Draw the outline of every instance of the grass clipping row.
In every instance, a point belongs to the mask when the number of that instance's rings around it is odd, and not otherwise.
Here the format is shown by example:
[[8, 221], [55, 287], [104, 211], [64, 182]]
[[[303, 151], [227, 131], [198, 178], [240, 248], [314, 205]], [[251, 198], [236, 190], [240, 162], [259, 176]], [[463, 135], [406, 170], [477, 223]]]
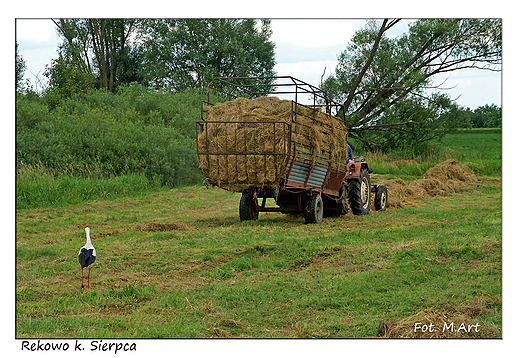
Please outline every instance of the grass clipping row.
[[[282, 100], [275, 97], [260, 97], [253, 100], [242, 98], [205, 108], [207, 122], [215, 121], [220, 123], [207, 123], [198, 137], [198, 155], [199, 163], [210, 183], [226, 190], [240, 192], [253, 186], [276, 189], [285, 169], [288, 152], [292, 145], [302, 148], [306, 148], [309, 153], [308, 163], [314, 161], [317, 156], [332, 161], [334, 167], [338, 168], [346, 163], [347, 154], [346, 133], [345, 126], [337, 119], [298, 104], [295, 115], [292, 108], [292, 101]], [[292, 127], [292, 133], [289, 139], [289, 123]], [[298, 157], [299, 162], [306, 160]], [[274, 121], [282, 123], [265, 123]]]

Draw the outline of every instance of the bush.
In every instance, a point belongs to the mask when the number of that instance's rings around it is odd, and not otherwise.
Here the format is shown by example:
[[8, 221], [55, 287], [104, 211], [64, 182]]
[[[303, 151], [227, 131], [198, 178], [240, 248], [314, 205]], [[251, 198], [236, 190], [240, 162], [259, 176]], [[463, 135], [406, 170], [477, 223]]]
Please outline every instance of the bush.
[[16, 161], [18, 165], [42, 165], [55, 175], [63, 175], [89, 177], [95, 176], [105, 178], [122, 175], [142, 173], [151, 181], [170, 186], [192, 184], [203, 179], [196, 158], [194, 133], [195, 121], [200, 117], [200, 97], [196, 90], [183, 93], [162, 93], [149, 90], [140, 85], [133, 84], [126, 86], [122, 86], [118, 94], [98, 90], [53, 101], [54, 108], [45, 102], [45, 98], [32, 98], [22, 95], [17, 96], [16, 129]]

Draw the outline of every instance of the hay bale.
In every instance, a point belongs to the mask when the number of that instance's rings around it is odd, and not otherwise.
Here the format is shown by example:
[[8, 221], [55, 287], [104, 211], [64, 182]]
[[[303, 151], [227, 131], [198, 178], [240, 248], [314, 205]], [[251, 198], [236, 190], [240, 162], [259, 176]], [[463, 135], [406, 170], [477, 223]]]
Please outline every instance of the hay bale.
[[[298, 158], [298, 160], [312, 162], [317, 155], [329, 159], [335, 168], [345, 168], [347, 155], [346, 132], [344, 124], [336, 118], [300, 105], [294, 111], [293, 102], [272, 97], [260, 97], [253, 100], [242, 98], [205, 108], [206, 114], [206, 122], [223, 122], [230, 121], [234, 123], [207, 123], [197, 139], [199, 164], [212, 184], [231, 191], [243, 191], [251, 186], [276, 188], [282, 176], [288, 159], [287, 155], [290, 148], [298, 148], [309, 153], [309, 158]], [[284, 122], [293, 126], [289, 144], [289, 127]], [[282, 122], [284, 123], [264, 123], [270, 121]]]

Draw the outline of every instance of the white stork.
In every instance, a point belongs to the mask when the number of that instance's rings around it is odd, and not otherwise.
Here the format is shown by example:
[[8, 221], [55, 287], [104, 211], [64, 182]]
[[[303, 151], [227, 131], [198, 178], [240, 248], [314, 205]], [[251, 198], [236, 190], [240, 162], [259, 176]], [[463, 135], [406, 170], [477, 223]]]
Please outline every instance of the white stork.
[[83, 279], [83, 270], [86, 266], [89, 268], [88, 277], [88, 287], [89, 289], [90, 272], [91, 266], [96, 259], [96, 251], [94, 247], [91, 242], [90, 233], [90, 228], [86, 226], [85, 230], [86, 234], [86, 243], [80, 250], [78, 256], [79, 262], [81, 266], [82, 272], [82, 288], [84, 288]]

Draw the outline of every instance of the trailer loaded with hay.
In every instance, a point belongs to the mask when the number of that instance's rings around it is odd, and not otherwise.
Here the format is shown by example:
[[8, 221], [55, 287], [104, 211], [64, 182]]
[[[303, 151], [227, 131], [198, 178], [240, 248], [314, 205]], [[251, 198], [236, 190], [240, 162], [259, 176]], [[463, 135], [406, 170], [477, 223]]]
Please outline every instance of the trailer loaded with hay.
[[[378, 210], [386, 210], [387, 190], [384, 185], [370, 186], [370, 175], [372, 171], [362, 156], [348, 162], [347, 130], [344, 120], [333, 115], [339, 112], [341, 105], [333, 101], [328, 94], [316, 87], [289, 76], [279, 77], [217, 78], [208, 85], [207, 99], [202, 102], [201, 120], [197, 122], [197, 152], [199, 163], [206, 176], [206, 183], [230, 191], [243, 193], [239, 205], [240, 220], [257, 220], [259, 212], [304, 213], [306, 223], [320, 223], [324, 215], [340, 216], [347, 213], [349, 208], [357, 215], [369, 214], [372, 192], [375, 196], [374, 207]], [[273, 198], [277, 206], [266, 206], [267, 198]], [[306, 99], [311, 103], [305, 105], [298, 102]], [[285, 100], [275, 96], [291, 98]]]

